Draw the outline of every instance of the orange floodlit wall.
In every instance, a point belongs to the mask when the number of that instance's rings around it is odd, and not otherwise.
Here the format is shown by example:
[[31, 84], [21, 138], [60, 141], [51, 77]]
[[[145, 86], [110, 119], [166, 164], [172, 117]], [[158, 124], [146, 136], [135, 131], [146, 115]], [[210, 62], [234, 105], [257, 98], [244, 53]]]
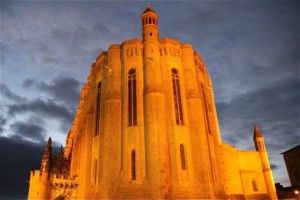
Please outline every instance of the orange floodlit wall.
[[42, 160], [41, 169], [31, 172], [29, 193], [27, 198], [32, 199], [38, 198], [45, 199], [65, 198], [84, 199], [91, 198], [98, 199], [143, 198], [160, 199], [169, 198], [184, 199], [191, 198], [195, 199], [258, 198], [276, 198], [274, 183], [262, 135], [256, 127], [254, 141], [258, 149], [251, 151], [242, 151], [223, 143], [221, 139], [212, 83], [204, 61], [199, 53], [194, 50], [192, 45], [169, 38], [159, 38], [158, 15], [150, 6], [141, 14], [142, 34], [142, 39], [131, 39], [118, 44], [111, 45], [107, 51], [101, 53], [93, 64], [86, 82], [81, 91], [81, 96], [73, 124], [67, 136], [65, 149], [55, 156], [51, 152], [51, 140], [48, 141]]

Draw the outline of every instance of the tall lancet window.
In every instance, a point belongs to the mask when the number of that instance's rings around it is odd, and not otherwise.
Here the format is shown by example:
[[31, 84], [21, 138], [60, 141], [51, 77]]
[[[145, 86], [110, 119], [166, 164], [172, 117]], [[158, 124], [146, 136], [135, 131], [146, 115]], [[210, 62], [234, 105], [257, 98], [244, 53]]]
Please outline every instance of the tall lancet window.
[[181, 166], [182, 170], [186, 170], [186, 165], [185, 150], [183, 144], [180, 144], [180, 152], [181, 162]]
[[173, 68], [171, 71], [172, 73], [172, 79], [173, 89], [174, 103], [176, 119], [176, 124], [179, 125], [184, 125], [184, 121], [182, 108], [181, 95], [180, 90], [179, 75], [177, 70]]
[[130, 69], [128, 73], [128, 124], [129, 126], [133, 126], [137, 125], [137, 112], [136, 87], [136, 70], [134, 69]]
[[132, 150], [131, 153], [131, 178], [132, 180], [136, 180], [136, 155], [135, 150]]
[[94, 159], [94, 167], [93, 165], [94, 169], [94, 173], [93, 176], [94, 174], [93, 181], [93, 182], [96, 186], [97, 182], [97, 180], [98, 172], [97, 174], [98, 168], [97, 163], [98, 165], [97, 160], [98, 159]]
[[100, 120], [101, 104], [101, 82], [99, 82], [97, 88], [96, 106], [96, 114], [95, 119], [96, 117], [95, 123], [96, 121], [95, 130], [95, 134], [94, 134], [95, 136], [98, 135], [99, 131]]

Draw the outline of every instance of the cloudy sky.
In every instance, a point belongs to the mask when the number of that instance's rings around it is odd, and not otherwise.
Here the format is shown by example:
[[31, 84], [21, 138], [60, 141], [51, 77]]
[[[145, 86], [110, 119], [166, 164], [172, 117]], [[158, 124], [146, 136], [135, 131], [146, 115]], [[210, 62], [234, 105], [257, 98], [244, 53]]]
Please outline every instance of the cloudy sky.
[[[29, 170], [39, 168], [42, 150], [47, 138], [51, 135], [56, 146], [63, 144], [67, 132], [71, 125], [79, 97], [80, 89], [85, 81], [91, 64], [100, 53], [113, 43], [120, 43], [127, 39], [141, 37], [140, 14], [145, 8], [146, 2], [142, 1], [63, 1], [1, 1], [1, 38], [0, 132], [0, 198], [25, 197]], [[281, 152], [300, 144], [300, 68], [299, 64], [300, 46], [299, 14], [300, 4], [296, 1], [216, 1], [155, 1], [150, 3], [160, 16], [160, 36], [175, 38], [192, 44], [205, 60], [213, 81], [223, 141], [242, 149], [254, 149], [252, 138], [252, 124], [256, 122], [264, 134], [276, 182], [289, 185], [288, 177]]]

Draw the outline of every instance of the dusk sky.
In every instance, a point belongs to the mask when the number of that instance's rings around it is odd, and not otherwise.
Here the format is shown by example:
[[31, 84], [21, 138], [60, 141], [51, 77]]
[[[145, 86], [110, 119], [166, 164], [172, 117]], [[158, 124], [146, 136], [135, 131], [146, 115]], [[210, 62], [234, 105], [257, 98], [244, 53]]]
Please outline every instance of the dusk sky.
[[[79, 98], [79, 92], [87, 77], [91, 65], [99, 54], [107, 49], [111, 44], [134, 38], [141, 38], [140, 14], [145, 8], [147, 2], [139, 1], [1, 1], [1, 36], [0, 119], [0, 198], [26, 198], [27, 192], [29, 170], [39, 169], [43, 149], [47, 138], [51, 136], [56, 146], [65, 143], [65, 137], [71, 125]], [[160, 38], [168, 37], [192, 44], [204, 59], [213, 81], [214, 88], [223, 141], [243, 150], [254, 149], [253, 139], [253, 123], [257, 124], [264, 134], [270, 160], [273, 170], [275, 182], [279, 182], [286, 186], [290, 185], [285, 165], [281, 152], [300, 144], [300, 11], [300, 3], [296, 1], [152, 1], [152, 7], [159, 15]]]

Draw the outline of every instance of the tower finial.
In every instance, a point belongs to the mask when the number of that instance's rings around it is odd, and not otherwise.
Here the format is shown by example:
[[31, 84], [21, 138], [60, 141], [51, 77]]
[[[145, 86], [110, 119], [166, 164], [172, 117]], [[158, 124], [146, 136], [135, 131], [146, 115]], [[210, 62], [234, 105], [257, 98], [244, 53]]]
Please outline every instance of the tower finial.
[[260, 130], [256, 125], [257, 124], [253, 124], [253, 130], [254, 128], [253, 132], [254, 130], [253, 134], [253, 138], [255, 141], [256, 138], [263, 137], [263, 136]]
[[158, 40], [159, 36], [158, 19], [158, 14], [155, 12], [150, 4], [151, 3], [147, 3], [147, 6], [143, 13], [141, 15], [142, 33], [144, 42], [145, 41], [152, 40]]
[[157, 14], [153, 9], [151, 4], [148, 2], [147, 1], [146, 8], [143, 13], [144, 14], [148, 12], [151, 12]]
[[146, 8], [151, 8], [152, 10], [152, 6], [148, 0], [146, 6], [148, 7]]

